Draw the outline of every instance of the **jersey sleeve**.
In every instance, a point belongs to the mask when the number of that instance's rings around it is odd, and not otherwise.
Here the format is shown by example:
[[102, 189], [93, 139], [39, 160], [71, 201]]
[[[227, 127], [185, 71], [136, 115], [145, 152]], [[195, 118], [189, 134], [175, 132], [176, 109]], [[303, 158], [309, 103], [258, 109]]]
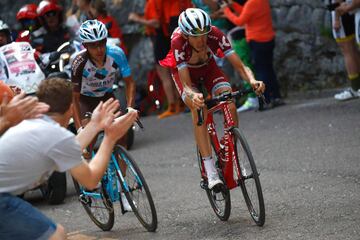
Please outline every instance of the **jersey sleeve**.
[[185, 58], [186, 53], [184, 48], [183, 47], [183, 43], [180, 38], [182, 37], [176, 36], [178, 37], [174, 37], [171, 42], [171, 50], [175, 59], [177, 69], [179, 70], [185, 67], [187, 67], [186, 56]]
[[119, 70], [121, 74], [123, 77], [127, 77], [131, 76], [131, 69], [129, 65], [125, 54], [123, 50], [119, 47], [112, 47], [108, 49], [109, 51], [109, 55], [114, 58], [115, 61], [114, 64], [118, 65], [113, 67], [117, 68], [115, 67], [119, 68]]
[[210, 34], [212, 35], [211, 40], [212, 38], [212, 42], [211, 44], [215, 51], [216, 53], [218, 48], [219, 49], [220, 49], [226, 57], [235, 52], [233, 50], [230, 42], [223, 32], [216, 27], [212, 27], [212, 30]]
[[72, 63], [71, 72], [71, 79], [73, 86], [73, 91], [76, 92], [80, 92], [81, 88], [81, 84], [83, 71], [84, 65], [85, 67], [86, 60], [85, 60], [83, 55], [81, 54], [77, 55]]

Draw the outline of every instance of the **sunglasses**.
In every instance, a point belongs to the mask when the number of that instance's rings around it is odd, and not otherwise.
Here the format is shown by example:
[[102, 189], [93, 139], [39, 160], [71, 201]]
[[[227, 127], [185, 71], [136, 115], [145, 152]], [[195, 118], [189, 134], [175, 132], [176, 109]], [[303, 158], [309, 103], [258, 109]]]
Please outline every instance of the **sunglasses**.
[[32, 19], [24, 19], [20, 21], [23, 26], [27, 27], [31, 26], [36, 25], [36, 20]]
[[95, 49], [99, 47], [101, 48], [105, 47], [107, 40], [108, 39], [103, 39], [103, 40], [95, 42], [89, 43], [84, 43], [85, 46], [92, 49]]
[[196, 35], [203, 35], [209, 32], [210, 32], [211, 28], [210, 26], [206, 26], [203, 30], [199, 29], [200, 28], [192, 29], [190, 30], [191, 34]]
[[47, 12], [43, 15], [46, 17], [53, 17], [57, 15], [57, 12], [55, 11], [51, 11]]

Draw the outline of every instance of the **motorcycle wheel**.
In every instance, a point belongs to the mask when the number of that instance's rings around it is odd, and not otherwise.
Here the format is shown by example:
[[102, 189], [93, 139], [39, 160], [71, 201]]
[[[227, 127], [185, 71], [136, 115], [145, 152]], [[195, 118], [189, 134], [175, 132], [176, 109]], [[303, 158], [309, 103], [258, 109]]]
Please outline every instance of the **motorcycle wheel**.
[[40, 187], [41, 193], [42, 191], [43, 197], [49, 202], [47, 203], [55, 205], [57, 204], [61, 204], [64, 200], [66, 196], [67, 187], [66, 178], [66, 173], [54, 172], [50, 177], [47, 182]]

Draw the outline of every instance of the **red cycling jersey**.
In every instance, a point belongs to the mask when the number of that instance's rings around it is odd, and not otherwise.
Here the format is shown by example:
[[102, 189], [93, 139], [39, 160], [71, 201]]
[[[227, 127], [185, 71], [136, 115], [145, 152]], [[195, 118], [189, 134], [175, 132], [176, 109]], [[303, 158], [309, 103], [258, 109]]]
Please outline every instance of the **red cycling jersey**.
[[177, 71], [185, 67], [188, 67], [193, 87], [197, 87], [201, 80], [208, 92], [212, 94], [221, 87], [232, 87], [220, 69], [216, 64], [214, 59], [214, 55], [221, 56], [228, 56], [234, 52], [229, 41], [223, 33], [216, 27], [212, 26], [211, 30], [208, 34], [207, 38], [208, 52], [209, 60], [199, 65], [194, 65], [188, 64], [192, 54], [193, 49], [190, 45], [187, 39], [183, 37], [179, 28], [175, 29], [171, 39], [171, 49], [167, 56], [164, 60], [160, 61], [160, 65], [171, 68], [173, 79], [179, 92], [184, 100], [183, 87], [178, 75]]

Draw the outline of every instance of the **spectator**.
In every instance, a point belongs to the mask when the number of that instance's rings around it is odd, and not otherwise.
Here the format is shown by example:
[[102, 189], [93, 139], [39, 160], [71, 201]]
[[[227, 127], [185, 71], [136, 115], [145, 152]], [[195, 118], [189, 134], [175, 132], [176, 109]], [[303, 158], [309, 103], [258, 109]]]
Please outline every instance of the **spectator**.
[[12, 38], [10, 29], [9, 27], [4, 21], [0, 20], [0, 47], [10, 43], [12, 42]]
[[[93, 113], [90, 123], [76, 136], [66, 129], [68, 123], [72, 115], [72, 84], [63, 79], [54, 78], [42, 82], [37, 93], [39, 100], [50, 105], [50, 109], [46, 116], [38, 119], [25, 120], [16, 126], [8, 130], [0, 139], [0, 224], [0, 239], [66, 239], [65, 229], [60, 225], [55, 223], [26, 201], [15, 196], [42, 183], [55, 169], [62, 172], [69, 170], [71, 174], [80, 184], [88, 189], [95, 189], [106, 170], [112, 150], [118, 138], [122, 136], [133, 123], [137, 116], [137, 111], [131, 111], [122, 117], [114, 119], [119, 114], [115, 113], [119, 106], [119, 102], [112, 99], [98, 105]], [[81, 159], [81, 151], [102, 129], [105, 133], [104, 138], [96, 154], [89, 163]]]
[[266, 86], [266, 89], [264, 95], [266, 99], [270, 103], [269, 107], [275, 107], [284, 104], [280, 94], [279, 87], [275, 72], [273, 68], [273, 53], [275, 45], [275, 33], [273, 29], [271, 11], [270, 5], [268, 0], [247, 0], [243, 7], [238, 3], [231, 1], [230, 0], [228, 5], [224, 0], [223, 8], [225, 16], [233, 23], [238, 26], [245, 26], [246, 34], [246, 40], [248, 41], [251, 51], [252, 61], [254, 64], [255, 74], [257, 79], [264, 82]]
[[17, 21], [21, 24], [21, 29], [16, 39], [17, 42], [21, 42], [23, 41], [30, 42], [30, 33], [38, 29], [40, 26], [37, 13], [37, 5], [35, 4], [27, 4], [22, 7], [21, 7], [17, 13], [16, 17]]
[[148, 0], [145, 7], [145, 13], [143, 17], [135, 13], [130, 13], [129, 20], [143, 24], [147, 27], [147, 33], [152, 36], [156, 66], [155, 66], [158, 74], [161, 80], [168, 104], [168, 109], [157, 117], [161, 119], [178, 114], [184, 111], [185, 106], [181, 100], [176, 90], [170, 74], [170, 70], [161, 66], [158, 62], [165, 58], [170, 48], [170, 35], [177, 26], [177, 20], [180, 13], [186, 8], [191, 6], [191, 1], [182, 1]]
[[91, 0], [76, 0], [76, 4], [78, 8], [79, 12], [79, 23], [81, 24], [87, 20], [89, 20], [93, 18], [91, 15], [90, 10], [90, 6]]
[[117, 22], [116, 21], [112, 16], [108, 14], [106, 8], [106, 4], [104, 0], [92, 0], [94, 1], [91, 1], [89, 12], [90, 10], [91, 16], [95, 19], [96, 19], [105, 24], [105, 25], [108, 30], [108, 37], [113, 38], [118, 38], [120, 42], [120, 46], [127, 55], [127, 50], [124, 42], [122, 32]]
[[70, 31], [63, 25], [63, 12], [62, 8], [58, 5], [49, 1], [43, 0], [38, 5], [37, 11], [42, 27], [35, 31], [31, 35], [31, 45], [38, 51], [42, 53], [51, 52], [56, 51], [59, 46], [71, 39]]
[[344, 57], [345, 65], [348, 77], [350, 83], [350, 87], [339, 93], [334, 95], [334, 99], [341, 101], [347, 100], [354, 99], [360, 96], [360, 52], [356, 43], [356, 39], [360, 39], [354, 37], [358, 35], [354, 33], [358, 31], [358, 21], [355, 27], [355, 16], [349, 12], [355, 10], [356, 2], [355, 0], [352, 4], [346, 2], [342, 3], [336, 0], [333, 0], [329, 3], [334, 4], [340, 4], [340, 5], [336, 10], [331, 12], [333, 27], [333, 35], [341, 50]]

